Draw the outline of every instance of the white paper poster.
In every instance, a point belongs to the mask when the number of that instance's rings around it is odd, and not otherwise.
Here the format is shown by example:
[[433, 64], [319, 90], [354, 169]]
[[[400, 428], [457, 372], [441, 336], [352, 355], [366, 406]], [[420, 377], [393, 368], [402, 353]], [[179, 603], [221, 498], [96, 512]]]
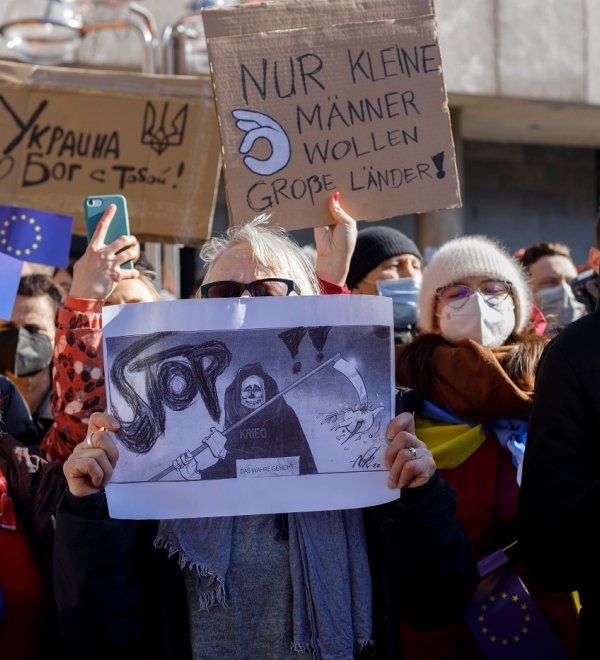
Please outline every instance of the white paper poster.
[[185, 518], [354, 508], [374, 505], [398, 498], [398, 491], [387, 489], [387, 472], [383, 460], [386, 447], [385, 431], [393, 412], [394, 379], [392, 366], [393, 332], [391, 300], [382, 296], [337, 296], [185, 300], [106, 307], [103, 312], [104, 348], [109, 409], [122, 423], [118, 434], [119, 462], [107, 491], [111, 516], [118, 518]]

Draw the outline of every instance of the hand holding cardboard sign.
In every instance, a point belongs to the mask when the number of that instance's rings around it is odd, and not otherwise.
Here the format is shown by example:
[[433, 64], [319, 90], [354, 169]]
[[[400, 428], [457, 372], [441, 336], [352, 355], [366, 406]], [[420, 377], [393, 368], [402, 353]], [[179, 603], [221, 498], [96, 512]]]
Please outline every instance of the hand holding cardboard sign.
[[317, 253], [316, 270], [318, 275], [321, 279], [333, 284], [344, 285], [348, 271], [351, 258], [356, 244], [357, 230], [356, 221], [344, 211], [339, 202], [340, 196], [339, 192], [334, 192], [329, 201], [329, 210], [333, 223], [323, 227], [315, 227], [314, 232]]

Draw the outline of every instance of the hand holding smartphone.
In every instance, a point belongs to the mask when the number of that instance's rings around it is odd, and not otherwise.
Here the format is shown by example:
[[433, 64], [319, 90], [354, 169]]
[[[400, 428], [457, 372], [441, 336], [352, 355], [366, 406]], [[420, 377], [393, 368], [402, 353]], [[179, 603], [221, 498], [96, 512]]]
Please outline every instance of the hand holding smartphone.
[[87, 229], [88, 247], [74, 265], [73, 272], [73, 281], [70, 293], [74, 298], [108, 300], [121, 281], [139, 278], [139, 273], [134, 267], [134, 262], [140, 257], [139, 244], [134, 236], [129, 235], [129, 226], [125, 198], [121, 195], [90, 195], [84, 199], [84, 215]]
[[[121, 236], [130, 234], [127, 205], [124, 195], [114, 194], [112, 195], [90, 195], [85, 198], [84, 203], [84, 214], [87, 232], [87, 239], [89, 244], [94, 234], [98, 224], [111, 204], [115, 205], [117, 209], [108, 229], [104, 241], [107, 246]], [[126, 269], [132, 269], [134, 266], [131, 260], [122, 264], [121, 268]]]

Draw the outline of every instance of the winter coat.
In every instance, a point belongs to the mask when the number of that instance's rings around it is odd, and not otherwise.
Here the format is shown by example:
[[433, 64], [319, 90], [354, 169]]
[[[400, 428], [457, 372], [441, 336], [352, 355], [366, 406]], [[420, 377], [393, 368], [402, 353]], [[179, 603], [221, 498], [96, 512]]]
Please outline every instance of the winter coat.
[[569, 325], [548, 345], [540, 361], [524, 463], [522, 485], [519, 500], [519, 537], [525, 559], [531, 572], [551, 588], [578, 591], [582, 607], [579, 618], [579, 658], [597, 658], [599, 653], [598, 630], [600, 623], [600, 544], [598, 532], [600, 505], [600, 353], [596, 345], [600, 336], [600, 313], [596, 312]]

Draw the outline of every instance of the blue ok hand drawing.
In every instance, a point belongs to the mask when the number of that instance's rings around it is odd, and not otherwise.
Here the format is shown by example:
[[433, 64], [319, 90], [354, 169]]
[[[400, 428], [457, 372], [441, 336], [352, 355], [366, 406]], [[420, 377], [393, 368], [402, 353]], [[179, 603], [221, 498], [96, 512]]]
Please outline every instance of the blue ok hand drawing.
[[245, 156], [243, 160], [247, 168], [256, 175], [267, 176], [274, 174], [287, 166], [291, 156], [291, 147], [289, 139], [285, 131], [279, 123], [267, 115], [254, 111], [238, 109], [233, 111], [232, 115], [236, 120], [236, 127], [246, 133], [239, 148], [239, 154], [248, 154], [257, 140], [263, 138], [269, 142], [271, 149], [270, 155], [264, 159], [260, 159], [250, 156]]

